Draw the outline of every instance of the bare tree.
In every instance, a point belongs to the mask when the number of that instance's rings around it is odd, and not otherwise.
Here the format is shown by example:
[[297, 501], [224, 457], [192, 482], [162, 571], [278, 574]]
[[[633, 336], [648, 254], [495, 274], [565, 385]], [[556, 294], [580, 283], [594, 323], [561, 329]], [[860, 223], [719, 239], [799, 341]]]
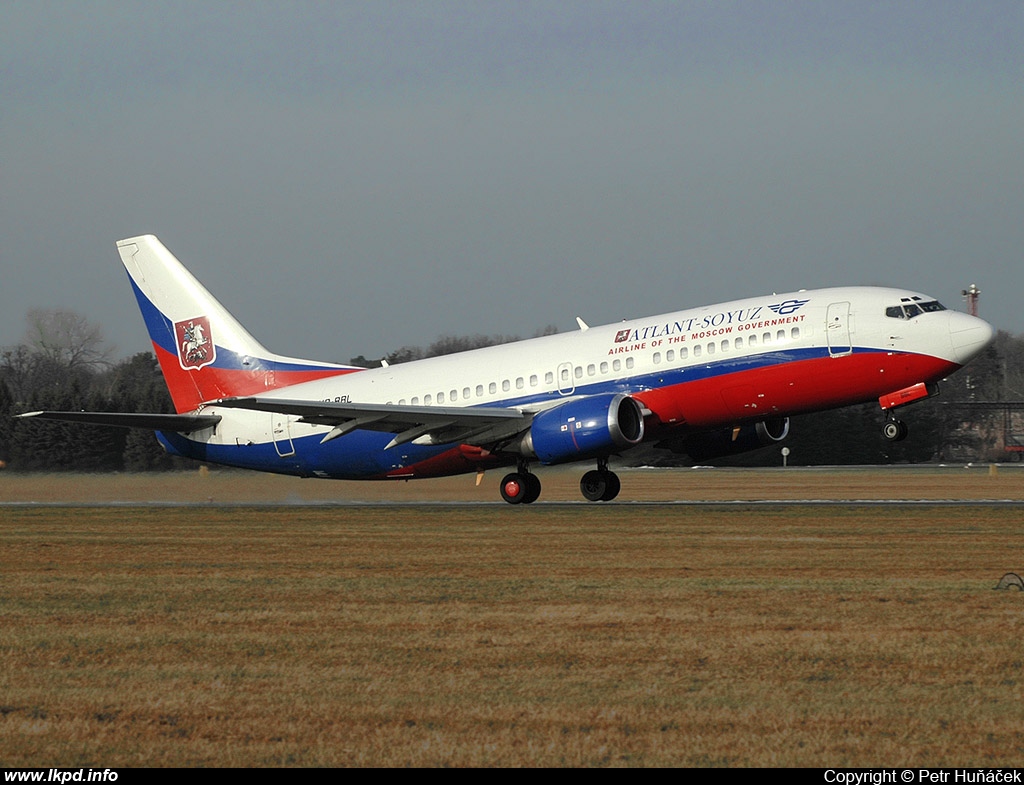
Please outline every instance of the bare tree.
[[101, 326], [90, 322], [85, 316], [71, 310], [34, 308], [29, 310], [26, 317], [27, 329], [24, 343], [40, 354], [72, 371], [83, 368], [102, 369], [110, 366], [113, 347], [106, 346]]

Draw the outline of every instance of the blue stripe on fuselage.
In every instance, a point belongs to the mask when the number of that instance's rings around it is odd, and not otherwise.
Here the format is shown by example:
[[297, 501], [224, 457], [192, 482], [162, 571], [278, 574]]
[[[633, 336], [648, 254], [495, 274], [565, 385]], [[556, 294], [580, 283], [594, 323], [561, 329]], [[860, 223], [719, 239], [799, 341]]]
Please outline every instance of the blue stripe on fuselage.
[[[405, 444], [385, 451], [394, 434], [358, 430], [322, 445], [323, 433], [300, 437], [292, 437], [289, 441], [231, 445], [217, 445], [192, 440], [178, 433], [158, 432], [157, 437], [169, 453], [202, 461], [261, 471], [307, 477], [318, 476], [340, 479], [358, 479], [378, 476], [425, 461], [451, 449], [451, 445], [442, 446]], [[295, 454], [281, 456], [285, 446]]]
[[[214, 463], [301, 476], [324, 476], [342, 479], [354, 479], [378, 476], [425, 461], [451, 449], [452, 445], [416, 445], [409, 443], [388, 450], [384, 449], [394, 436], [390, 433], [357, 430], [321, 445], [322, 433], [292, 438], [282, 444], [272, 442], [229, 445], [210, 444], [193, 440], [177, 433], [157, 434], [162, 443], [174, 454]], [[721, 376], [749, 372], [775, 365], [828, 357], [828, 347], [781, 350], [763, 354], [728, 358], [686, 367], [669, 367], [624, 379], [599, 381], [576, 387], [573, 396], [584, 396], [612, 392], [634, 393]], [[566, 398], [553, 391], [486, 403], [490, 406], [518, 407]], [[873, 353], [883, 351], [876, 349], [857, 349], [856, 353]], [[279, 451], [288, 452], [294, 447], [294, 454], [282, 458]]]

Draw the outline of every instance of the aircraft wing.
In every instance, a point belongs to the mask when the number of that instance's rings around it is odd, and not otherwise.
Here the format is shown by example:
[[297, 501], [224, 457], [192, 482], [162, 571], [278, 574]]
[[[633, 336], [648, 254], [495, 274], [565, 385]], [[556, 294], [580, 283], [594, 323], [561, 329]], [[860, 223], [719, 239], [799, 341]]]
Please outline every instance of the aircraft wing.
[[16, 415], [21, 418], [34, 418], [97, 425], [148, 429], [156, 431], [173, 431], [181, 433], [189, 433], [214, 426], [223, 419], [218, 415], [191, 415], [132, 413], [115, 413], [72, 411], [37, 411]]
[[515, 435], [527, 427], [534, 414], [513, 408], [479, 408], [321, 402], [253, 397], [223, 399], [216, 402], [217, 406], [265, 411], [298, 416], [301, 422], [332, 426], [332, 430], [322, 439], [323, 443], [358, 429], [396, 433], [388, 448], [413, 441], [430, 444], [462, 443], [471, 444], [490, 444]]

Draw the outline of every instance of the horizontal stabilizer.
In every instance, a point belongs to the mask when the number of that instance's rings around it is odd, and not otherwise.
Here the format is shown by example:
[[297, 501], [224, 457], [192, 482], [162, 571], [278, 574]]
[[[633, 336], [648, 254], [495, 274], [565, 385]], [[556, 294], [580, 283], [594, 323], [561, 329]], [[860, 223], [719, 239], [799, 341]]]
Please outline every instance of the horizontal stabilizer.
[[16, 415], [22, 418], [34, 418], [94, 425], [147, 429], [149, 430], [188, 433], [215, 426], [222, 418], [218, 415], [184, 415], [141, 413], [111, 413], [75, 411], [39, 411]]

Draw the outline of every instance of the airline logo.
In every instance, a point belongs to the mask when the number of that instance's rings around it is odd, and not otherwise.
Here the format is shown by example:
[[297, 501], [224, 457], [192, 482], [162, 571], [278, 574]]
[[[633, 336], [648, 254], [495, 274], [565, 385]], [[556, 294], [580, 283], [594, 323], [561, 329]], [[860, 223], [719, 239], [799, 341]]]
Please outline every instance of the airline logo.
[[765, 306], [758, 305], [674, 320], [663, 323], [655, 323], [636, 328], [622, 329], [616, 332], [613, 346], [608, 349], [608, 354], [621, 354], [668, 344], [691, 342], [725, 335], [802, 322], [806, 318], [806, 314], [792, 315], [810, 302], [809, 299], [790, 299], [766, 306], [776, 317], [769, 317], [763, 313]]
[[213, 363], [216, 358], [216, 349], [212, 339], [208, 317], [200, 316], [175, 323], [175, 331], [179, 360], [182, 370], [198, 370]]
[[799, 300], [801, 299], [790, 299], [778, 304], [768, 305], [769, 309], [780, 315], [788, 315], [793, 313], [804, 305], [808, 303], [809, 299]]

